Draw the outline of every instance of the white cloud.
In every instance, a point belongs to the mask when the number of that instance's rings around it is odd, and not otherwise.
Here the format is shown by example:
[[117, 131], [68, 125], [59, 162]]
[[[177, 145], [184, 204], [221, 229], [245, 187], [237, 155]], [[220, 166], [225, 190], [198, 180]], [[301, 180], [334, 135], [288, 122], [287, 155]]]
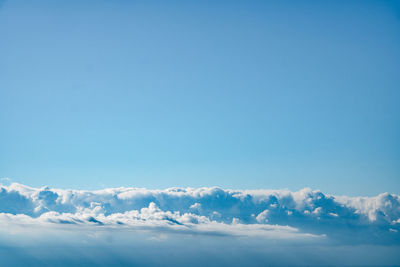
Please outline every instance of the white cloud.
[[[0, 212], [7, 215], [8, 221], [23, 218], [31, 224], [40, 223], [48, 223], [66, 225], [97, 225], [119, 227], [165, 227], [184, 232], [196, 232], [201, 233], [218, 231], [222, 234], [243, 235], [253, 235], [252, 231], [259, 233], [265, 230], [264, 236], [278, 238], [280, 235], [270, 235], [275, 230], [284, 237], [304, 235], [317, 237], [325, 235], [338, 240], [348, 239], [348, 232], [360, 231], [360, 234], [352, 238], [351, 242], [366, 243], [380, 242], [393, 243], [399, 240], [398, 232], [400, 225], [396, 222], [400, 221], [400, 196], [386, 193], [373, 197], [338, 197], [326, 195], [319, 191], [314, 191], [308, 188], [295, 192], [284, 190], [225, 190], [218, 188], [171, 188], [163, 190], [149, 190], [141, 188], [112, 188], [94, 191], [52, 189], [45, 187], [39, 189], [13, 183], [10, 186], [0, 186]], [[375, 235], [367, 235], [373, 231]]]
[[218, 188], [173, 188], [162, 190], [150, 190], [138, 188], [113, 188], [95, 191], [53, 189], [45, 187], [38, 189], [14, 183], [0, 188], [0, 248], [0, 255], [6, 266], [41, 266], [45, 262], [52, 266], [51, 260], [57, 258], [53, 265], [63, 266], [78, 265], [114, 265], [117, 260], [121, 265], [174, 266], [221, 266], [225, 265], [236, 266], [309, 266], [332, 265], [399, 265], [397, 250], [400, 244], [400, 196], [385, 193], [375, 197], [334, 197], [307, 188], [296, 192], [285, 190], [225, 190]]
[[265, 210], [263, 211], [256, 216], [256, 218], [257, 222], [262, 223], [268, 222], [268, 218], [267, 220], [268, 216], [269, 210]]

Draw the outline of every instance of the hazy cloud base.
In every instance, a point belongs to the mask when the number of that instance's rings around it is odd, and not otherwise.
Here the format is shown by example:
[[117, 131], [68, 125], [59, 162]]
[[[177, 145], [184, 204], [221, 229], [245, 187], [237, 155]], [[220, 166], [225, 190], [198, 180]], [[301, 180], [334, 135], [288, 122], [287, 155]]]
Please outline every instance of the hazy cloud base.
[[225, 190], [218, 188], [173, 188], [162, 190], [151, 190], [136, 188], [113, 188], [96, 191], [66, 190], [44, 188], [38, 189], [14, 183], [9, 186], [0, 186], [0, 257], [4, 266], [67, 266], [74, 265], [89, 266], [94, 265], [185, 266], [288, 266], [391, 266], [400, 265], [400, 196], [384, 193], [374, 197], [361, 197], [331, 196], [309, 189], [292, 192], [285, 190]]

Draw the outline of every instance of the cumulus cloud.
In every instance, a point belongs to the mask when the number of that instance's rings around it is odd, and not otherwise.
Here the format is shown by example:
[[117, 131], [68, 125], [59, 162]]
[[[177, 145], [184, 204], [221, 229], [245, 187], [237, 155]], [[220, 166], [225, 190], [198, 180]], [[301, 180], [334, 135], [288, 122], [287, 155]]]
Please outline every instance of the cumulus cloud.
[[[4, 226], [0, 232], [0, 239], [5, 247], [11, 244], [25, 244], [39, 239], [41, 244], [55, 240], [63, 240], [64, 244], [77, 242], [81, 244], [105, 244], [109, 246], [108, 240], [118, 237], [118, 247], [131, 245], [132, 239], [141, 244], [148, 241], [138, 241], [139, 236], [145, 240], [175, 242], [179, 248], [185, 250], [187, 246], [179, 247], [188, 240], [181, 236], [203, 238], [217, 244], [223, 238], [234, 238], [233, 243], [239, 252], [246, 246], [248, 255], [260, 249], [271, 249], [271, 244], [281, 244], [277, 247], [283, 247], [289, 244], [314, 245], [313, 250], [333, 244], [344, 246], [373, 246], [396, 247], [400, 245], [400, 196], [392, 194], [384, 193], [374, 197], [359, 197], [331, 196], [308, 188], [295, 192], [284, 190], [227, 190], [219, 188], [171, 188], [163, 190], [150, 190], [138, 188], [112, 188], [96, 191], [52, 189], [47, 187], [35, 188], [15, 183], [5, 186], [0, 186], [0, 224]], [[391, 253], [392, 263], [399, 263]], [[297, 255], [299, 251], [297, 247], [293, 252]], [[305, 260], [306, 265], [314, 265]], [[305, 251], [302, 257], [311, 251]]]
[[138, 188], [113, 188], [95, 191], [51, 189], [47, 187], [38, 189], [15, 183], [8, 186], [0, 186], [0, 212], [16, 215], [26, 215], [41, 222], [45, 221], [55, 223], [71, 224], [130, 225], [147, 224], [183, 226], [223, 224], [230, 225], [234, 224], [253, 225], [257, 224], [286, 226], [315, 234], [329, 234], [333, 225], [336, 230], [358, 229], [380, 231], [380, 236], [397, 240], [398, 236], [393, 236], [393, 230], [399, 230], [400, 210], [400, 196], [392, 194], [384, 193], [374, 197], [357, 197], [331, 196], [307, 188], [296, 192], [292, 192], [285, 190], [225, 190], [218, 188], [171, 188], [163, 190], [150, 190]]

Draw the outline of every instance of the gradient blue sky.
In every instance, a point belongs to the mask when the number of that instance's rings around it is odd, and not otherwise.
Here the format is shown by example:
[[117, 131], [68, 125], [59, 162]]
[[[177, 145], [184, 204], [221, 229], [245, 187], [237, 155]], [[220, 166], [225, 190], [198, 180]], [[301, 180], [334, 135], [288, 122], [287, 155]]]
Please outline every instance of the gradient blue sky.
[[384, 191], [400, 193], [400, 5], [398, 1], [137, 1], [16, 1], [0, 1], [0, 176], [28, 185], [91, 189], [119, 186], [162, 188], [173, 186], [221, 186], [227, 188], [288, 188], [293, 190], [309, 186], [329, 193], [355, 195], [373, 195]]

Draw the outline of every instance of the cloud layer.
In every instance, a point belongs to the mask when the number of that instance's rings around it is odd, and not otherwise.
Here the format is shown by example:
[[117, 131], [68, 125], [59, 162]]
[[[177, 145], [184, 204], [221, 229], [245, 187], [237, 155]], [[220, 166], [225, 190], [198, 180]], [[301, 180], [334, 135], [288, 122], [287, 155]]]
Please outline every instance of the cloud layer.
[[[0, 186], [0, 219], [33, 223], [78, 224], [130, 227], [167, 227], [181, 231], [206, 231], [206, 229], [223, 234], [236, 233], [231, 229], [239, 229], [237, 233], [243, 232], [247, 235], [251, 235], [253, 231], [260, 231], [270, 235], [273, 231], [280, 233], [282, 237], [304, 234], [315, 237], [324, 235], [345, 240], [348, 230], [352, 232], [351, 242], [398, 243], [400, 226], [400, 196], [392, 194], [384, 193], [374, 197], [338, 197], [326, 195], [319, 191], [314, 191], [308, 188], [295, 192], [284, 190], [225, 190], [218, 188], [171, 188], [163, 190], [151, 190], [136, 188], [113, 188], [96, 191], [50, 189], [46, 187], [39, 189], [14, 183], [9, 186]], [[371, 236], [364, 235], [371, 232]]]
[[[215, 266], [229, 260], [230, 265], [239, 263], [241, 259], [232, 260], [232, 254], [253, 260], [251, 265], [315, 265], [327, 264], [324, 259], [332, 258], [328, 265], [338, 261], [336, 253], [340, 253], [343, 261], [347, 264], [361, 265], [382, 264], [386, 260], [388, 264], [400, 264], [400, 259], [394, 251], [400, 247], [400, 196], [392, 194], [384, 193], [374, 197], [359, 197], [331, 196], [307, 188], [296, 192], [285, 190], [226, 190], [218, 188], [171, 188], [163, 190], [151, 190], [136, 188], [113, 188], [95, 191], [51, 189], [46, 187], [38, 189], [14, 183], [8, 186], [0, 186], [0, 223], [3, 227], [0, 232], [0, 253], [6, 248], [20, 254], [20, 246], [30, 246], [29, 252], [36, 257], [41, 252], [47, 263], [52, 254], [41, 251], [33, 252], [41, 247], [54, 247], [54, 242], [63, 244], [61, 251], [68, 247], [74, 250], [88, 244], [91, 249], [103, 251], [104, 256], [114, 248], [119, 260], [126, 259], [127, 263], [140, 262], [140, 266], [147, 263], [151, 266], [166, 262], [151, 262], [151, 252], [158, 243], [164, 249], [173, 247], [178, 251], [186, 251], [181, 256], [183, 262], [171, 261], [169, 265], [189, 264], [182, 258], [197, 257], [202, 253], [209, 258], [215, 257]], [[353, 260], [357, 253], [370, 255], [370, 260], [363, 262]], [[122, 253], [125, 249], [134, 247], [138, 254], [132, 259], [130, 252]], [[14, 265], [23, 264], [35, 265], [33, 260], [28, 258], [26, 262], [10, 262]], [[220, 250], [225, 252], [217, 256], [211, 248]], [[309, 258], [316, 253], [321, 256], [321, 260]], [[69, 259], [66, 253], [65, 263], [77, 265]], [[102, 265], [94, 259], [89, 259], [95, 265]], [[232, 251], [226, 252], [228, 241]], [[296, 260], [288, 258], [288, 254], [296, 256]], [[383, 259], [377, 260], [379, 255], [388, 255]], [[108, 260], [114, 262], [114, 257], [110, 254]], [[54, 252], [61, 257], [64, 252]], [[282, 255], [283, 259], [277, 259], [277, 255]], [[351, 255], [344, 257], [351, 250]], [[163, 258], [159, 252], [159, 259]]]

